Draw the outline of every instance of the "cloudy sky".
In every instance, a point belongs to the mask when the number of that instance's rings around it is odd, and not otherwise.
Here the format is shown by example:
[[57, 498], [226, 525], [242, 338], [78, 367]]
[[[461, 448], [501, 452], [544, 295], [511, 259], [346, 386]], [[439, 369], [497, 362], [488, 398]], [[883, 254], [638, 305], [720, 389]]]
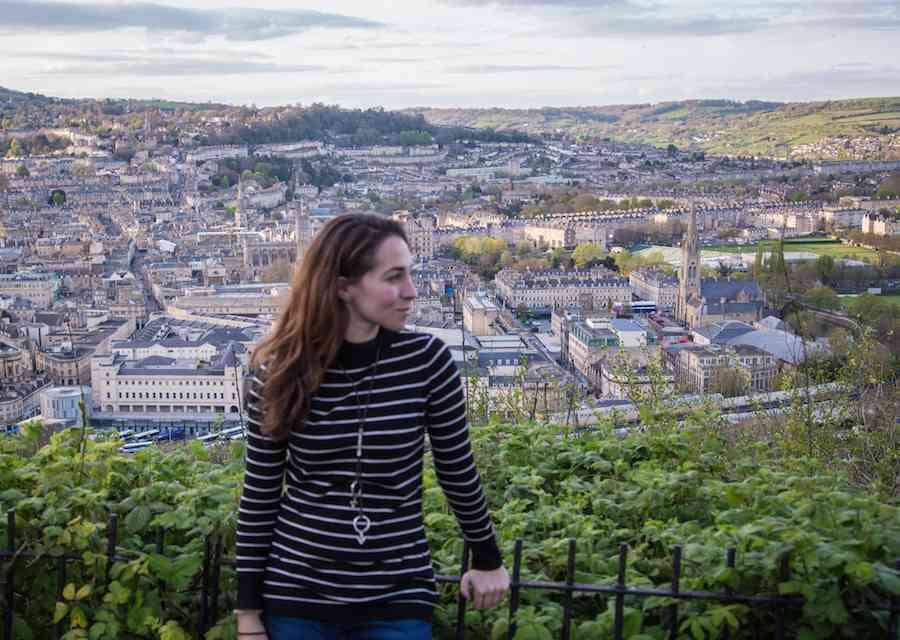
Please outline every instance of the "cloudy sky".
[[268, 105], [319, 101], [353, 107], [384, 106], [540, 107], [654, 102], [690, 98], [801, 100], [900, 95], [900, 0], [335, 0], [313, 3], [306, 0], [137, 1], [121, 0], [0, 0], [0, 86], [66, 97], [164, 97], [170, 99]]

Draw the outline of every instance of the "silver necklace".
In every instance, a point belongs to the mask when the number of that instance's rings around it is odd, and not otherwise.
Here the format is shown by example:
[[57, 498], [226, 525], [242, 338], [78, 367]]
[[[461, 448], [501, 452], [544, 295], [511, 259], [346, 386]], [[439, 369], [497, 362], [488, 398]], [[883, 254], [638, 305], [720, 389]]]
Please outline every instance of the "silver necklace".
[[358, 511], [352, 521], [353, 528], [356, 533], [356, 539], [360, 546], [366, 542], [366, 534], [371, 526], [371, 520], [365, 513], [363, 507], [362, 462], [363, 429], [369, 410], [374, 382], [380, 359], [381, 346], [379, 341], [373, 369], [368, 388], [365, 407], [362, 406], [359, 395], [359, 383], [355, 383], [347, 372], [346, 367], [341, 363], [342, 371], [344, 375], [353, 386], [357, 409], [357, 420], [358, 424], [357, 433], [355, 479], [350, 486], [351, 499], [350, 506]]

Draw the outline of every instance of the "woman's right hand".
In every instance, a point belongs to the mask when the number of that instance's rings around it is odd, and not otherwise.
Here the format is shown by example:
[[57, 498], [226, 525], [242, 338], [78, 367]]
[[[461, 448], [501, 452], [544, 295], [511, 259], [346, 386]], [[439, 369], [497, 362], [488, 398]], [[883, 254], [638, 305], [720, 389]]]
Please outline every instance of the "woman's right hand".
[[257, 612], [236, 613], [238, 640], [268, 640], [268, 636], [264, 625], [262, 621], [261, 613]]

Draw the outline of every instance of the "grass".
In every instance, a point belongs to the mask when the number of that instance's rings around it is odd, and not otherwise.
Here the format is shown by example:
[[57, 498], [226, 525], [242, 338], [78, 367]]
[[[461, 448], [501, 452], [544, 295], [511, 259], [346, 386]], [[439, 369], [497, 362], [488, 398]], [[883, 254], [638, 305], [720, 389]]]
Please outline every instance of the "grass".
[[[890, 294], [886, 295], [876, 296], [880, 299], [887, 301], [900, 308], [900, 294]], [[850, 304], [857, 298], [860, 296], [856, 295], [842, 295], [840, 298], [844, 308], [848, 309]]]
[[[871, 261], [876, 256], [875, 251], [871, 249], [846, 245], [837, 240], [823, 239], [813, 239], [815, 240], [785, 241], [783, 249], [787, 252], [809, 252], [818, 255], [829, 255], [835, 258], [841, 258], [847, 256], [853, 259], [861, 259], [867, 256]], [[764, 251], [772, 249], [775, 245], [774, 241], [765, 240], [753, 245], [725, 245], [703, 246], [702, 249], [710, 251], [719, 251], [725, 253], [754, 253], [758, 245], [761, 245]]]

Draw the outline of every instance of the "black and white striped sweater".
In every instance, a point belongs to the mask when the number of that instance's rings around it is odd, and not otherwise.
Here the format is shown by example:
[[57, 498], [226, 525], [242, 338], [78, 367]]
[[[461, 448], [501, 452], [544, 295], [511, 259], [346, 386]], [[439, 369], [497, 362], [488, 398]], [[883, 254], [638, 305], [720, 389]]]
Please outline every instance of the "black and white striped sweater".
[[[437, 595], [422, 515], [422, 475], [425, 438], [429, 438], [438, 479], [467, 541], [471, 542], [474, 568], [489, 570], [501, 567], [501, 559], [480, 479], [471, 453], [460, 374], [446, 345], [433, 335], [381, 329], [376, 338], [364, 344], [343, 343], [333, 368], [328, 369], [320, 389], [312, 396], [306, 421], [282, 442], [260, 435], [261, 376], [251, 376], [247, 391], [248, 430], [245, 475], [237, 528], [238, 608], [261, 608], [271, 614], [344, 622], [391, 618], [431, 618]], [[372, 521], [365, 544], [359, 545], [351, 523], [357, 512], [351, 507], [349, 486], [355, 477], [358, 419], [357, 394], [362, 405], [370, 404], [364, 430], [362, 470], [365, 512]], [[374, 379], [372, 363], [380, 346], [380, 359]]]

